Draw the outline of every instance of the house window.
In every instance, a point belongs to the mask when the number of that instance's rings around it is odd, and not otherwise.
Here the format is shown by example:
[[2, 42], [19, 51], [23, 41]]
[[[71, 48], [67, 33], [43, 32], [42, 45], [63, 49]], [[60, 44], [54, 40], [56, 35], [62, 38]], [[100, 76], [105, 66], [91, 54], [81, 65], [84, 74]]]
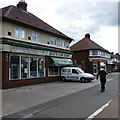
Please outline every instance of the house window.
[[100, 57], [102, 54], [102, 52], [100, 50], [99, 53]]
[[15, 36], [16, 38], [25, 39], [26, 35], [25, 30], [24, 30], [20, 28], [17, 28], [16, 26], [15, 31]]
[[21, 56], [21, 78], [28, 78], [29, 76], [29, 58], [27, 57]]
[[103, 56], [105, 56], [105, 52], [103, 52]]
[[51, 42], [50, 40], [51, 45], [57, 46], [57, 39], [55, 37], [51, 37]]
[[65, 49], [66, 45], [66, 42], [64, 40], [60, 40], [60, 44], [62, 48], [63, 46]]
[[11, 80], [16, 79], [20, 78], [19, 77], [20, 66], [19, 63], [19, 56], [10, 56], [10, 78]]
[[92, 55], [98, 55], [98, 51], [94, 50], [92, 51]]
[[35, 32], [32, 32], [32, 41], [39, 42], [40, 42], [40, 34]]
[[54, 76], [59, 75], [58, 67], [49, 67], [49, 76]]

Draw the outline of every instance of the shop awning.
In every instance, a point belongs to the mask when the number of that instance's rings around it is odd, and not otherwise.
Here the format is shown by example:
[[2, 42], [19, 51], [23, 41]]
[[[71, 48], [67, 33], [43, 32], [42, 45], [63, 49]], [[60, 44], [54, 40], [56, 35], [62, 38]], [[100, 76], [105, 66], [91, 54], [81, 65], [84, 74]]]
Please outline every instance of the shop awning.
[[71, 59], [60, 58], [50, 57], [49, 64], [49, 66], [74, 66], [74, 65]]

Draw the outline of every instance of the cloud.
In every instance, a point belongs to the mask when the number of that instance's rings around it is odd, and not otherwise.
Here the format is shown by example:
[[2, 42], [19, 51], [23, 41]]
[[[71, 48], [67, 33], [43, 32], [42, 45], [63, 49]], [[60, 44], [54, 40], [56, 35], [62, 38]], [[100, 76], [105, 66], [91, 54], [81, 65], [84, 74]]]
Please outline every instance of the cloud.
[[59, 7], [56, 12], [56, 13], [59, 17], [62, 25], [58, 27], [61, 30], [66, 34], [72, 38], [75, 39], [75, 42], [74, 41], [71, 45], [73, 44], [79, 40], [83, 38], [86, 33], [89, 33], [94, 36], [96, 34], [100, 32], [101, 37], [105, 35], [104, 34], [102, 31], [104, 26], [105, 27], [118, 27], [118, 3], [116, 2], [80, 2], [77, 0], [76, 1], [74, 0], [75, 1], [66, 2], [60, 6]]

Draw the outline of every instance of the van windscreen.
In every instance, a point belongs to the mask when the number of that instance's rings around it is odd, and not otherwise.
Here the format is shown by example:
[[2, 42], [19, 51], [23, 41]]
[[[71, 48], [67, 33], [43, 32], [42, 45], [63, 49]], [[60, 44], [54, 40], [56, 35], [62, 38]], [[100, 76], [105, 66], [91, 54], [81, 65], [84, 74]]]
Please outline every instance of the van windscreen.
[[80, 72], [78, 73], [86, 73], [81, 69], [76, 69]]

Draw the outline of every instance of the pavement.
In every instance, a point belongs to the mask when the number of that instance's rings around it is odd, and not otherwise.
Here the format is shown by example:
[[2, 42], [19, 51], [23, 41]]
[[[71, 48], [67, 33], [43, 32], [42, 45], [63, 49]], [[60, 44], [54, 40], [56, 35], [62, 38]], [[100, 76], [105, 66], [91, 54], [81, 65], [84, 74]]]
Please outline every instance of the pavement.
[[[82, 90], [95, 86], [101, 83], [98, 82], [100, 81], [96, 81], [96, 80], [92, 82], [87, 84], [86, 83], [82, 83], [78, 84], [78, 82], [72, 82], [74, 83], [68, 82], [60, 82], [62, 81], [52, 83], [48, 83], [37, 85], [26, 86], [22, 87], [9, 89], [5, 90], [2, 91], [2, 100], [3, 116], [4, 116], [16, 113], [20, 111], [24, 111], [24, 110], [29, 108], [32, 107], [39, 105], [37, 104], [42, 104], [58, 98], [63, 97], [70, 94], [75, 93]], [[118, 97], [115, 97], [112, 102], [111, 101], [108, 107], [107, 107], [101, 112], [94, 118], [118, 118]], [[108, 81], [111, 81], [111, 79], [108, 79]], [[111, 117], [111, 113], [112, 111], [112, 115]], [[30, 112], [29, 110], [28, 112]]]
[[49, 83], [41, 84], [27, 86], [15, 88], [3, 90], [2, 93], [2, 112], [3, 116], [6, 115], [20, 111], [37, 105], [40, 104], [53, 100], [57, 98], [65, 96], [70, 94], [75, 93], [82, 90], [95, 86], [99, 84], [99, 81], [95, 80], [90, 83], [79, 83], [78, 85], [78, 82], [63, 82], [61, 81]]

